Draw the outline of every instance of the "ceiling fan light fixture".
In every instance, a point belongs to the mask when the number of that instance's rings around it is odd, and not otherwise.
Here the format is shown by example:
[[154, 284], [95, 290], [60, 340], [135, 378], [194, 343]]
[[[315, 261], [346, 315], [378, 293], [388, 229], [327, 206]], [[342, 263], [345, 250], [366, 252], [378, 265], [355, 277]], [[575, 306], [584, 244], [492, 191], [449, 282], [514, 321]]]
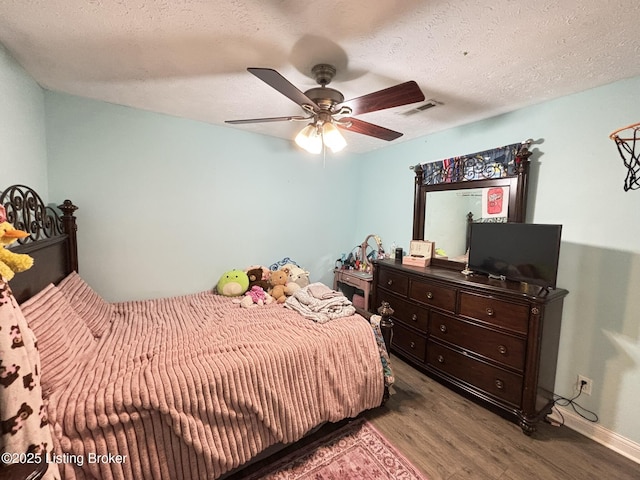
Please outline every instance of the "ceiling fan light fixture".
[[323, 140], [325, 145], [330, 148], [333, 153], [337, 153], [346, 147], [347, 143], [343, 136], [335, 125], [331, 122], [323, 123], [322, 132]]
[[322, 150], [322, 138], [318, 131], [316, 124], [310, 123], [299, 132], [295, 138], [295, 143], [308, 152], [314, 154], [319, 154]]
[[336, 70], [331, 64], [317, 64], [312, 69], [312, 73], [320, 86], [312, 88], [304, 92], [300, 90], [274, 69], [250, 67], [246, 70], [301, 107], [305, 111], [305, 116], [272, 117], [225, 121], [231, 124], [241, 124], [286, 121], [302, 121], [311, 120], [311, 123], [302, 129], [295, 138], [295, 143], [308, 152], [317, 154], [323, 152], [325, 146], [335, 153], [340, 151], [346, 147], [346, 141], [337, 127], [356, 133], [388, 141], [394, 140], [402, 136], [402, 133], [357, 119], [352, 116], [420, 102], [426, 98], [415, 81], [409, 81], [345, 101], [341, 92], [327, 86], [335, 76]]

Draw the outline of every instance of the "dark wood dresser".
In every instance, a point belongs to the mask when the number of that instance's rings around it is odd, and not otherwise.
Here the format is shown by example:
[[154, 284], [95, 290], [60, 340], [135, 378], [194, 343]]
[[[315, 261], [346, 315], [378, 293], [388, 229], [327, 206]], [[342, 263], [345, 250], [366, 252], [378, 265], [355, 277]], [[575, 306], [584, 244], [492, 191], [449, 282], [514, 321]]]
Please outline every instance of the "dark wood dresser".
[[392, 318], [395, 324], [393, 332], [392, 351], [433, 378], [519, 424], [525, 434], [533, 434], [537, 422], [550, 412], [552, 405], [563, 302], [568, 293], [565, 289], [542, 290], [538, 287], [515, 282], [490, 279], [482, 275], [466, 276], [459, 271], [441, 267], [412, 267], [393, 260], [382, 260], [374, 262], [373, 306], [386, 300], [394, 311]]

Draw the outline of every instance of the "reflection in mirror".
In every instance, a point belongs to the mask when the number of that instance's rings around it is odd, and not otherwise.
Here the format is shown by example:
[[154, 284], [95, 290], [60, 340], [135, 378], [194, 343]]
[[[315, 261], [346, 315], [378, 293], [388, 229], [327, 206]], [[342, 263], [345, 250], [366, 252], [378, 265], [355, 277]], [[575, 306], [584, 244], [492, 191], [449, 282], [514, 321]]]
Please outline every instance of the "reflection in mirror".
[[508, 212], [509, 186], [503, 187], [476, 188], [442, 191], [432, 191], [426, 193], [426, 203], [424, 223], [425, 227], [425, 239], [435, 242], [437, 258], [446, 259], [459, 262], [466, 262], [466, 255], [469, 242], [470, 222], [507, 222]]
[[495, 222], [524, 222], [526, 216], [530, 146], [532, 139], [523, 142], [467, 155], [417, 165], [410, 167], [415, 173], [414, 192], [413, 239], [434, 241], [436, 253], [430, 265], [454, 269], [465, 268], [470, 221]]

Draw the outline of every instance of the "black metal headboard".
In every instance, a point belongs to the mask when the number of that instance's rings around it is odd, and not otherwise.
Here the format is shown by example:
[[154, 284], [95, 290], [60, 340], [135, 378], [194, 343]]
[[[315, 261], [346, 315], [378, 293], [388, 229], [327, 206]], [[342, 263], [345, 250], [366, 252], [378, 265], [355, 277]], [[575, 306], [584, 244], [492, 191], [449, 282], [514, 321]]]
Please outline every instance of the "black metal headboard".
[[22, 185], [15, 185], [5, 188], [0, 195], [0, 204], [5, 207], [8, 221], [16, 228], [28, 232], [29, 236], [19, 240], [17, 246], [11, 246], [12, 252], [28, 254], [35, 259], [32, 269], [17, 274], [9, 283], [18, 302], [22, 303], [51, 283], [57, 283], [73, 271], [78, 271], [77, 239], [77, 227], [74, 213], [78, 208], [69, 200], [58, 206], [58, 210], [45, 205], [40, 196], [32, 188]]

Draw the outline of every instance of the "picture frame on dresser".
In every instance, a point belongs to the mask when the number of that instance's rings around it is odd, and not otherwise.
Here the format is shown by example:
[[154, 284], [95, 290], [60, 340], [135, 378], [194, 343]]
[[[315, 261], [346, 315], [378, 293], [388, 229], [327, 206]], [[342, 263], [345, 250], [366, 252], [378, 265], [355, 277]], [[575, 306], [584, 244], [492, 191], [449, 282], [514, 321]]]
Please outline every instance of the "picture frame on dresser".
[[[530, 435], [535, 432], [537, 423], [549, 414], [554, 403], [554, 387], [564, 298], [568, 293], [566, 289], [541, 290], [538, 286], [504, 279], [489, 278], [485, 275], [464, 275], [465, 262], [435, 257], [428, 267], [414, 266], [388, 260], [374, 261], [372, 295], [375, 306], [387, 301], [393, 310], [394, 334], [390, 350], [409, 364], [457, 392], [518, 424], [524, 433]], [[424, 232], [429, 213], [427, 193], [444, 191], [465, 192], [469, 189], [508, 187], [509, 203], [508, 222], [524, 222], [526, 216], [530, 141], [513, 145], [513, 165], [494, 178], [452, 179], [451, 175], [439, 175], [445, 182], [425, 182], [425, 173], [433, 170], [421, 165], [415, 166], [413, 237], [417, 240], [432, 239], [437, 232]], [[483, 155], [472, 155], [473, 166], [458, 163], [459, 172], [467, 172], [477, 167], [478, 158], [491, 157]], [[478, 171], [492, 172], [492, 168], [483, 165]]]

